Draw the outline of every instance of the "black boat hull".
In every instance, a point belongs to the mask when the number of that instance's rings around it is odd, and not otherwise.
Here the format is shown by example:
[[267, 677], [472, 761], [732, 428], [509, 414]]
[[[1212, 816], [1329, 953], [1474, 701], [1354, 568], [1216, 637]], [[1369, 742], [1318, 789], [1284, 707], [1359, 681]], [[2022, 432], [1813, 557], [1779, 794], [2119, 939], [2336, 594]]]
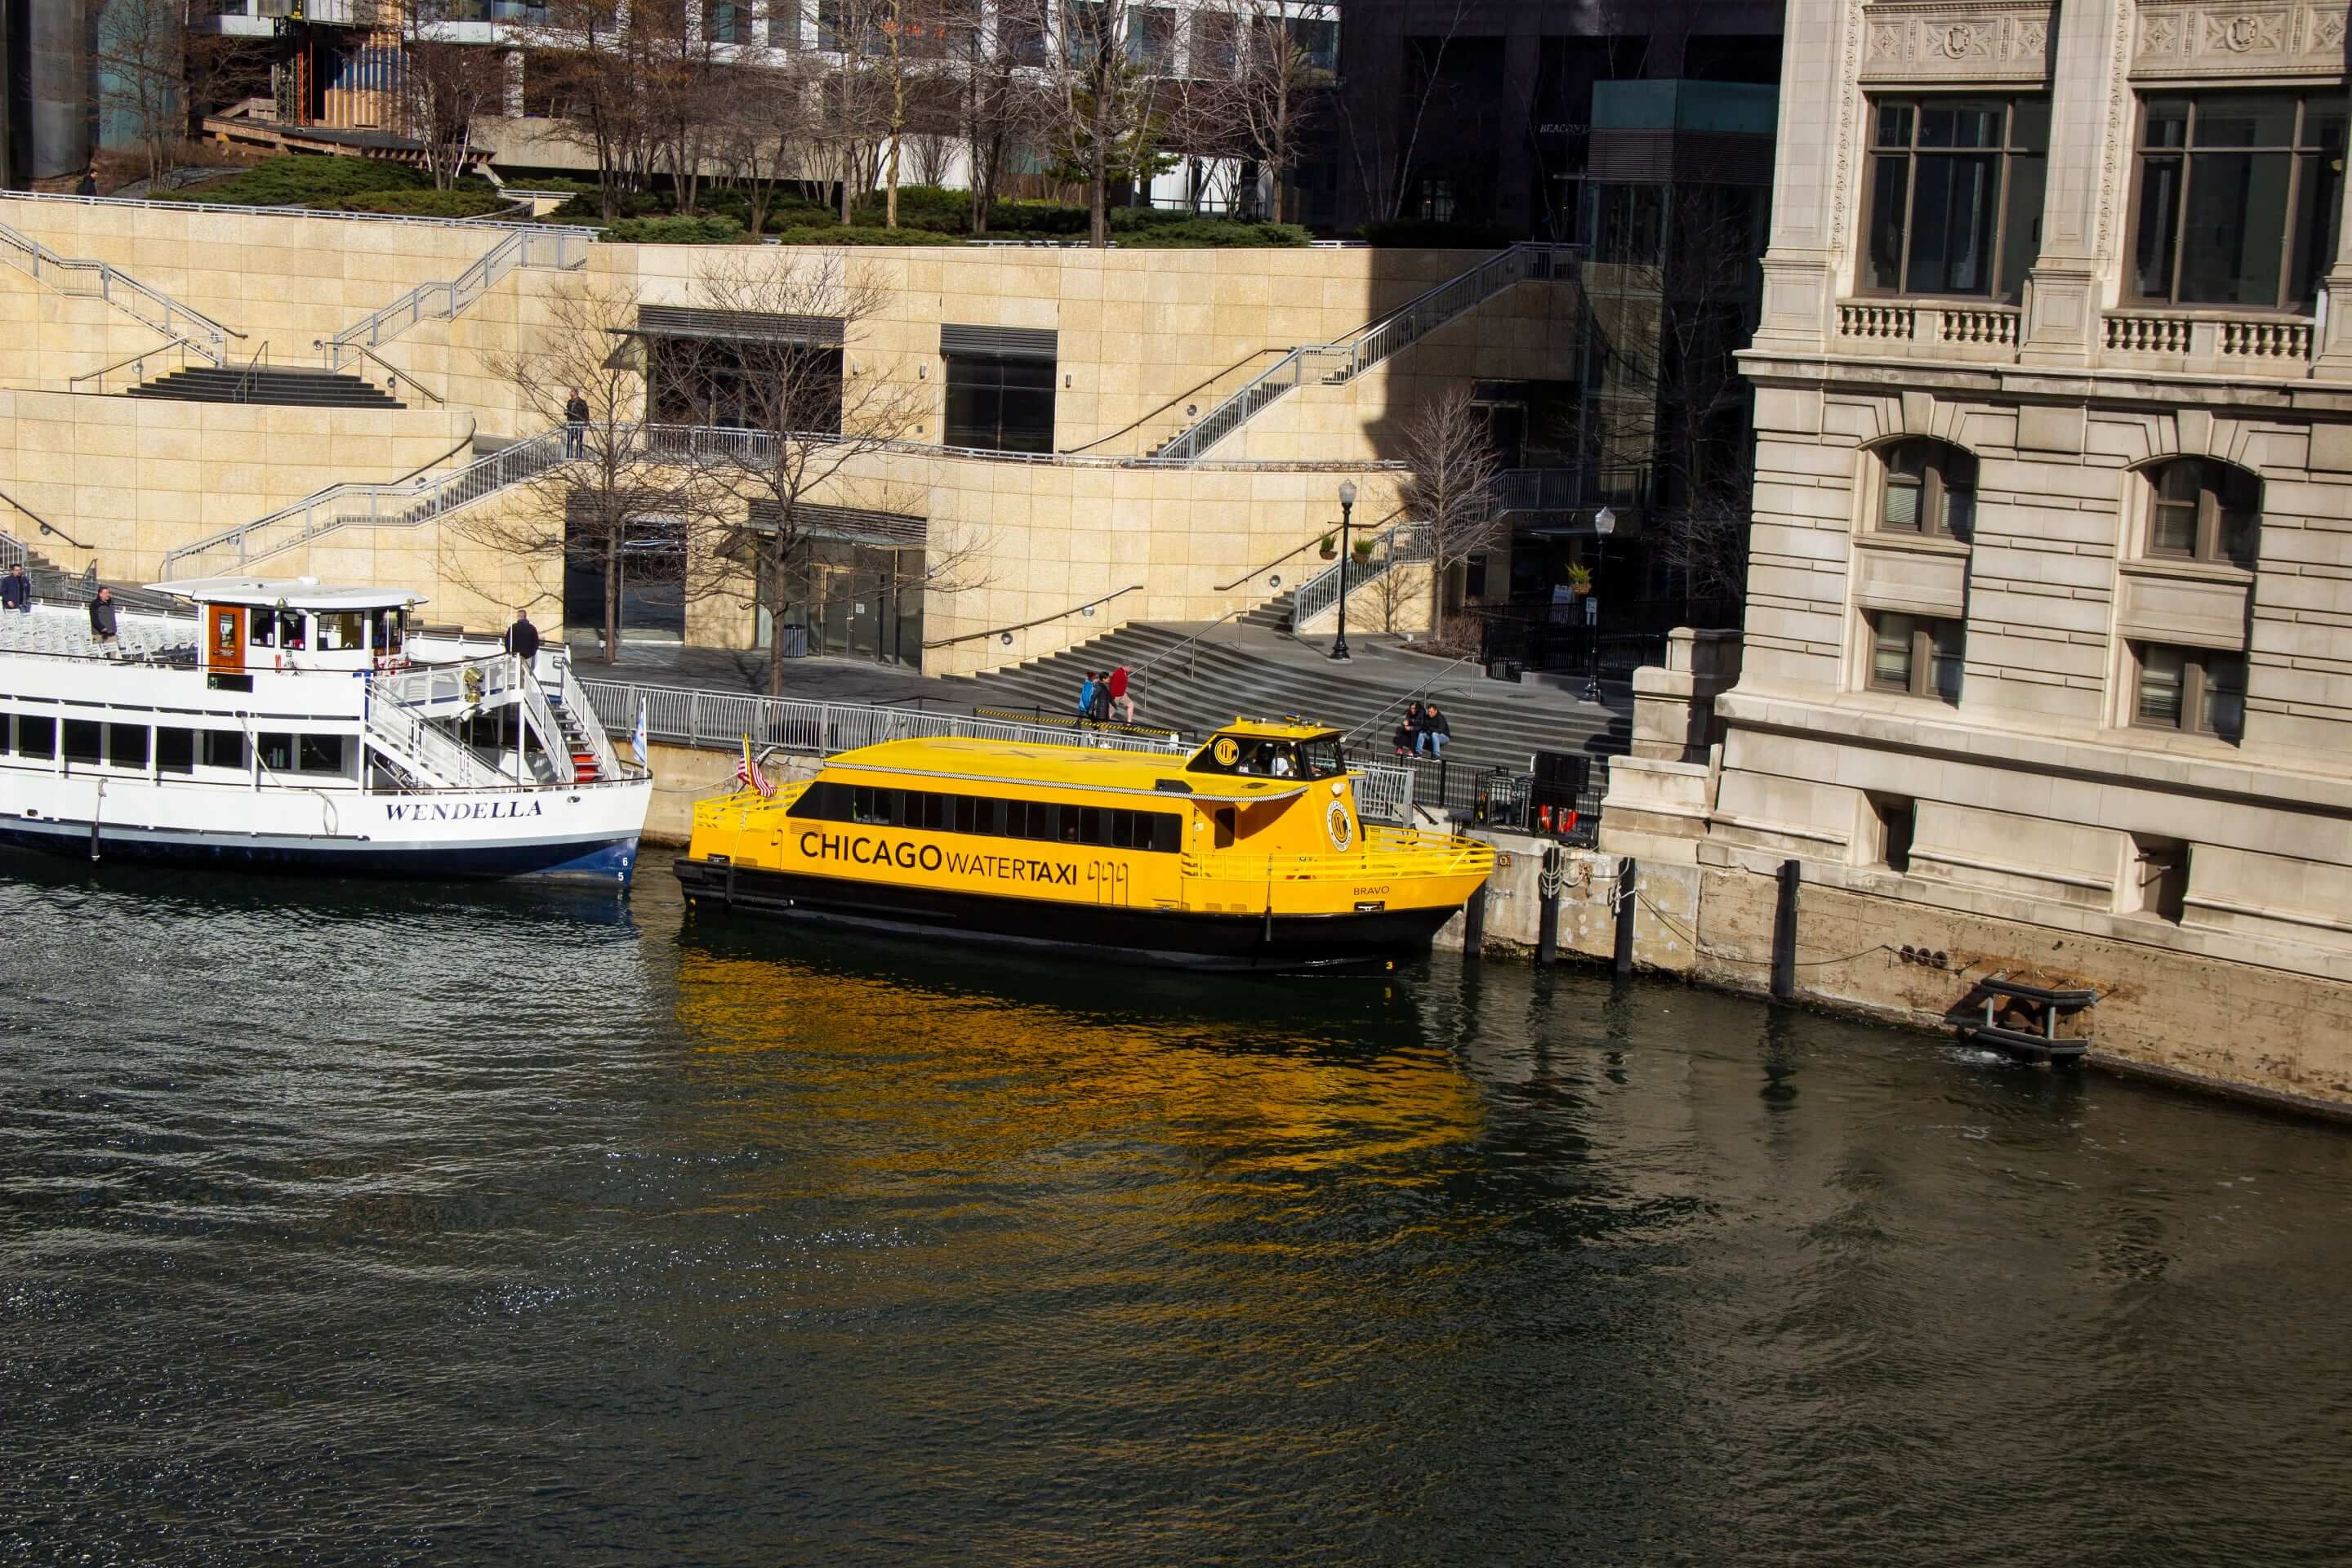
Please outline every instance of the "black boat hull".
[[1063, 903], [812, 876], [680, 858], [674, 866], [689, 903], [745, 913], [930, 941], [941, 940], [1213, 973], [1384, 972], [1427, 953], [1435, 932], [1457, 911], [1440, 908], [1371, 910], [1327, 915], [1255, 915]]

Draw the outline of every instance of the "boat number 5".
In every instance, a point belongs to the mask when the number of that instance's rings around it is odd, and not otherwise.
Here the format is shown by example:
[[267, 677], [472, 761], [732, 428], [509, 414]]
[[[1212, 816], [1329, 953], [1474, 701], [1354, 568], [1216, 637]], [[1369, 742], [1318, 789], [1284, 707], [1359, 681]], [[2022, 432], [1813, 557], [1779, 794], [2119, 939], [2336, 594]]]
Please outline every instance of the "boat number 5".
[[1333, 801], [1327, 811], [1327, 828], [1330, 840], [1337, 850], [1345, 851], [1351, 847], [1353, 836], [1353, 826], [1343, 802]]

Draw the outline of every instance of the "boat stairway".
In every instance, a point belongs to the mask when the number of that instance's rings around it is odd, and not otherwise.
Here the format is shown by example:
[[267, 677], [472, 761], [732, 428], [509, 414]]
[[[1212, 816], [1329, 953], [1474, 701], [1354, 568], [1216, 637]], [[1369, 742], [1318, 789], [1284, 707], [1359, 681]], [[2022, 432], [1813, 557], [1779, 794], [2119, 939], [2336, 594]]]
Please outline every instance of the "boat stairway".
[[549, 710], [556, 718], [573, 766], [573, 782], [579, 784], [601, 782], [605, 776], [595, 743], [573, 708], [562, 700], [556, 689], [549, 689]]

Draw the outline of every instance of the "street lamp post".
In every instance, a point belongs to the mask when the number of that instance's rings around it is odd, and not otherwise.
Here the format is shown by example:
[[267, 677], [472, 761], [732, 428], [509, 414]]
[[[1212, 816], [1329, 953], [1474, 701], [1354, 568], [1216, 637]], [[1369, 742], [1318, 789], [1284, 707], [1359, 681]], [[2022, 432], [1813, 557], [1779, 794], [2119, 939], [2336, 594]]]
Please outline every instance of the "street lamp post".
[[1339, 488], [1339, 496], [1342, 509], [1342, 537], [1339, 559], [1339, 584], [1338, 605], [1338, 632], [1328, 658], [1336, 661], [1348, 661], [1350, 658], [1346, 637], [1347, 573], [1352, 557], [1349, 539], [1352, 508], [1357, 496], [1357, 488], [1352, 480], [1343, 480]]
[[1598, 594], [1600, 567], [1605, 564], [1606, 540], [1613, 531], [1617, 520], [1612, 509], [1603, 506], [1594, 516], [1594, 527], [1599, 544], [1591, 591], [1588, 595], [1586, 610], [1589, 647], [1588, 682], [1582, 697], [1584, 700], [1597, 703], [1601, 700], [1599, 658]]

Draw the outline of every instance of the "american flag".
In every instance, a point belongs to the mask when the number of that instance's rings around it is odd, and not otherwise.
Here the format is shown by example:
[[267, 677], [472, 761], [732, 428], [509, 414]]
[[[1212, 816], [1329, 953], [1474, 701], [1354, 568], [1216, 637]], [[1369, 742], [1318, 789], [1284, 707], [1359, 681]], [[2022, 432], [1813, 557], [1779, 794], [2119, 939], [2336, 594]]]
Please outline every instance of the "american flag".
[[747, 734], [743, 741], [743, 753], [733, 776], [738, 785], [754, 789], [762, 798], [772, 797], [775, 787], [766, 776], [752, 755], [750, 739]]

